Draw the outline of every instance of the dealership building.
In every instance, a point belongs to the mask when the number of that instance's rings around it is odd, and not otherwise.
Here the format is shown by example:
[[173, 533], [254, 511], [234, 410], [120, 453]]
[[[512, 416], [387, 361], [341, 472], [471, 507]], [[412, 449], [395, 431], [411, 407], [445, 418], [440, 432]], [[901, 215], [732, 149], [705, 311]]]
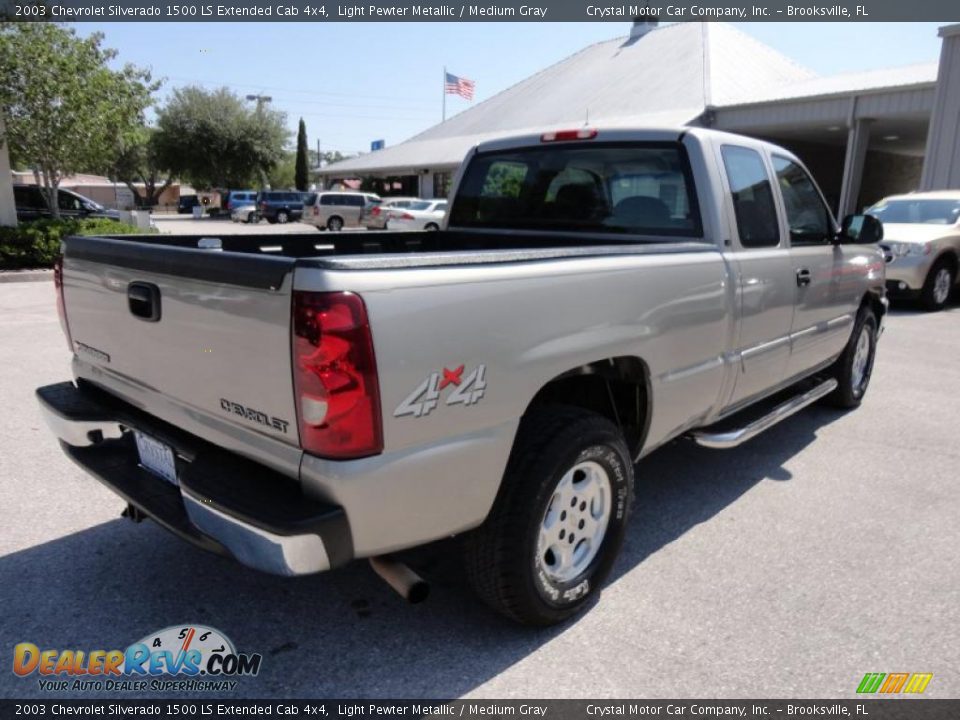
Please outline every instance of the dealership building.
[[807, 163], [839, 215], [857, 210], [888, 194], [923, 189], [960, 188], [960, 25], [942, 26], [940, 63], [821, 77], [727, 23], [688, 23], [660, 26], [654, 21], [635, 21], [628, 37], [597, 43], [537, 73], [468, 110], [397, 145], [332, 164], [317, 171], [318, 182], [326, 186], [360, 177], [392, 194], [418, 194], [424, 197], [446, 197], [454, 174], [466, 153], [478, 142], [508, 135], [587, 125], [599, 127], [647, 127], [704, 126], [768, 139], [791, 149]]

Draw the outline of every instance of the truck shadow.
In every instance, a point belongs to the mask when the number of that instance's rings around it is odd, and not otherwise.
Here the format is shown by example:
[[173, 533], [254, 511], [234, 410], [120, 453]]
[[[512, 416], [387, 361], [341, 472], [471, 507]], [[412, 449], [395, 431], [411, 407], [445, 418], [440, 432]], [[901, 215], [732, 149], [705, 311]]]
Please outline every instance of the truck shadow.
[[[260, 675], [242, 680], [229, 697], [321, 697], [452, 698], [471, 691], [571, 629], [575, 624], [544, 630], [525, 629], [506, 622], [479, 604], [457, 580], [440, 583], [427, 603], [408, 607], [360, 561], [335, 572], [305, 578], [287, 579], [260, 574], [177, 541], [149, 521], [138, 526], [118, 519], [0, 558], [4, 611], [0, 616], [0, 643], [8, 653], [17, 642], [32, 642], [42, 648], [123, 649], [149, 633], [171, 625], [202, 624], [214, 626], [230, 637], [241, 652], [258, 652], [264, 656]], [[817, 432], [843, 414], [814, 406], [738, 449], [718, 453], [681, 440], [659, 450], [639, 463], [637, 475], [637, 500], [626, 543], [611, 582], [700, 523], [708, 522], [761, 481], [792, 481], [787, 462], [816, 438]], [[52, 697], [38, 688], [36, 675], [24, 678], [0, 672], [0, 697]], [[117, 692], [91, 692], [83, 697], [120, 697]], [[169, 698], [184, 697], [184, 693], [166, 693]], [[71, 691], [56, 697], [81, 696]], [[590, 612], [603, 612], [602, 603]], [[152, 690], [144, 696], [164, 695]]]

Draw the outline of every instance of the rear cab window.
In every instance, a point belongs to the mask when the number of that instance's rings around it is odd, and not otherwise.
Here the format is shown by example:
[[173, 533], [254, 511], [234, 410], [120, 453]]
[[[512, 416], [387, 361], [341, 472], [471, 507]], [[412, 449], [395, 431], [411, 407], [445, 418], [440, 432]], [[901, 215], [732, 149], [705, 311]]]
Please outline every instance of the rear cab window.
[[467, 169], [453, 204], [450, 225], [463, 228], [493, 228], [556, 231], [586, 231], [603, 233], [660, 236], [703, 237], [693, 181], [685, 148], [678, 142], [632, 143], [567, 143], [476, 154]]

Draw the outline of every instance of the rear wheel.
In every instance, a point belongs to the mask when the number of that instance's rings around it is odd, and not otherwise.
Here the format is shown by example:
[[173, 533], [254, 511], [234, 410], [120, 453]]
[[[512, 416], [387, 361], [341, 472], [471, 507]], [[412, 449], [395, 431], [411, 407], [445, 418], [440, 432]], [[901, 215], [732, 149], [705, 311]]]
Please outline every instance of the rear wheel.
[[327, 226], [328, 229], [333, 232], [338, 232], [342, 230], [344, 224], [342, 218], [337, 216], [333, 216], [328, 219]]
[[927, 311], [938, 311], [944, 309], [950, 296], [956, 277], [956, 271], [953, 265], [945, 258], [937, 261], [928, 274], [921, 293], [921, 302]]
[[439, 230], [439, 226], [437, 224], [433, 223], [428, 223], [425, 227], [426, 232], [427, 231], [437, 231]]
[[838, 387], [827, 398], [827, 402], [837, 407], [849, 409], [858, 407], [861, 403], [871, 379], [876, 349], [878, 321], [874, 312], [864, 306], [859, 312], [855, 326], [844, 352], [836, 362], [834, 369], [834, 376], [838, 382]]
[[289, 213], [285, 210], [279, 210], [276, 217], [277, 222], [281, 224], [285, 224], [289, 222]]
[[520, 623], [543, 626], [562, 622], [580, 611], [599, 591], [622, 545], [632, 497], [633, 467], [622, 433], [607, 418], [581, 409], [555, 406], [535, 410], [523, 418], [495, 505], [484, 524], [469, 535], [465, 543], [467, 576], [479, 596], [497, 611]]

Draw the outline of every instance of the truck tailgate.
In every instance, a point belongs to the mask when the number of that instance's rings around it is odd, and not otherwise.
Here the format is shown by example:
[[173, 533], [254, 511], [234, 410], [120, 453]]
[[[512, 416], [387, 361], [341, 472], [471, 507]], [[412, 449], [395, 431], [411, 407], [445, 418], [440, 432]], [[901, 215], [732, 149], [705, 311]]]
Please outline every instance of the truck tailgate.
[[135, 386], [144, 410], [163, 416], [148, 404], [153, 396], [158, 406], [172, 402], [190, 413], [216, 418], [235, 427], [233, 434], [259, 434], [297, 447], [298, 440], [291, 369], [290, 312], [294, 260], [290, 258], [225, 252], [126, 240], [71, 237], [64, 242], [63, 280], [67, 322], [77, 360], [76, 373], [103, 386]]

